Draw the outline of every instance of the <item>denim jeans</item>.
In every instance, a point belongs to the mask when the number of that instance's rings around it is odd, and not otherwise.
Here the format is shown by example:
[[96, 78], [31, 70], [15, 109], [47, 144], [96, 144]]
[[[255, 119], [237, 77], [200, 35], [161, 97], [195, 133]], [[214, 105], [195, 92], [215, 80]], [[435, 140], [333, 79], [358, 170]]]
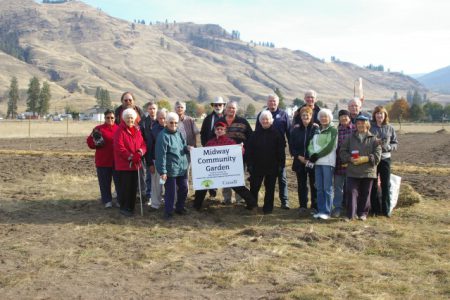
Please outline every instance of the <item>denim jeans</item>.
[[283, 167], [279, 173], [277, 177], [278, 177], [279, 193], [279, 198], [282, 206], [286, 206], [289, 207], [288, 189], [287, 182], [286, 167]]
[[315, 165], [315, 181], [317, 192], [317, 201], [318, 213], [329, 215], [331, 214], [331, 210], [333, 197], [333, 183], [334, 167], [327, 165]]
[[335, 175], [334, 178], [334, 189], [333, 210], [339, 212], [343, 211], [342, 210], [342, 206], [344, 197], [344, 188], [346, 180], [346, 175]]
[[152, 193], [152, 175], [149, 169], [150, 168], [146, 166], [142, 169], [145, 169], [145, 183], [146, 187], [145, 194], [148, 201], [151, 197]]

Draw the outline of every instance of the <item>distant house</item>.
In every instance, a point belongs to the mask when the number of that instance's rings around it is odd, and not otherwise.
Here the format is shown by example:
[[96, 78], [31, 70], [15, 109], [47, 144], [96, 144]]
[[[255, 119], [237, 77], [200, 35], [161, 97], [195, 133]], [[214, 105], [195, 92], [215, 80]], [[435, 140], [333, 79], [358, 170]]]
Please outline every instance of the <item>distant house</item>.
[[82, 120], [92, 120], [102, 122], [104, 121], [104, 113], [105, 109], [101, 108], [97, 107], [99, 106], [95, 106], [83, 112]]

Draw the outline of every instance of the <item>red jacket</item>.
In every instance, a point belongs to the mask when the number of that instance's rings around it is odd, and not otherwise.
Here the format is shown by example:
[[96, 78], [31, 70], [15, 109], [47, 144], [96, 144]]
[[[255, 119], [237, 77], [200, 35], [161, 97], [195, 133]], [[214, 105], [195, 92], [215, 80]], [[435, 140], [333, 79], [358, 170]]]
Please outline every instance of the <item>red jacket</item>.
[[96, 167], [114, 167], [113, 141], [115, 132], [119, 129], [118, 125], [114, 124], [112, 126], [105, 124], [95, 126], [94, 130], [96, 129], [100, 131], [103, 137], [105, 144], [101, 147], [97, 148], [94, 143], [93, 137], [90, 134], [87, 138], [87, 143], [88, 147], [92, 149], [96, 149], [95, 156], [95, 163]]
[[142, 136], [142, 134], [138, 126], [134, 126], [134, 130], [132, 133], [124, 122], [121, 122], [117, 131], [114, 137], [114, 154], [115, 170], [124, 171], [135, 171], [142, 165], [140, 160], [138, 166], [131, 164], [129, 159], [131, 155], [135, 155], [139, 149], [145, 154], [147, 150], [146, 144]]

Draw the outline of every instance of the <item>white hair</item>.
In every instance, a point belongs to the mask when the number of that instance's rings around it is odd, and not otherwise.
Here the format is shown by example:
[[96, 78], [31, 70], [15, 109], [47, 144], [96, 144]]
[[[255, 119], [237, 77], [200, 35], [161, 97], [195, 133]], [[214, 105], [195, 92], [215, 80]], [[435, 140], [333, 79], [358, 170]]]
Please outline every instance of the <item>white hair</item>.
[[162, 108], [158, 110], [156, 114], [158, 116], [162, 114], [166, 115], [167, 113], [167, 109], [166, 108]]
[[265, 110], [261, 112], [259, 116], [258, 120], [261, 124], [262, 119], [266, 117], [266, 119], [267, 117], [272, 125], [273, 121], [273, 117], [271, 112], [267, 110]]
[[235, 101], [229, 101], [228, 103], [227, 101], [226, 107], [233, 105], [235, 105], [237, 109], [238, 105], [239, 104]]
[[125, 119], [129, 116], [132, 116], [135, 120], [137, 116], [137, 115], [136, 111], [132, 108], [129, 108], [125, 109], [122, 113], [122, 119], [126, 120]]
[[177, 114], [174, 112], [168, 112], [166, 116], [167, 122], [173, 121], [177, 122], [179, 121], [179, 117], [178, 114]]
[[312, 90], [307, 90], [304, 95], [305, 97], [310, 96], [315, 97], [313, 98], [317, 98], [317, 94], [316, 91], [311, 89]]
[[362, 104], [361, 100], [357, 97], [356, 97], [352, 99], [351, 99], [348, 104], [349, 107], [352, 103], [354, 103], [359, 107], [363, 106], [362, 105]]
[[278, 95], [274, 94], [269, 94], [267, 98], [267, 100], [268, 100], [272, 98], [278, 103], [279, 103], [279, 99]]
[[333, 121], [333, 115], [331, 110], [326, 108], [322, 108], [318, 113], [319, 120], [322, 115], [324, 115], [328, 116], [330, 123]]

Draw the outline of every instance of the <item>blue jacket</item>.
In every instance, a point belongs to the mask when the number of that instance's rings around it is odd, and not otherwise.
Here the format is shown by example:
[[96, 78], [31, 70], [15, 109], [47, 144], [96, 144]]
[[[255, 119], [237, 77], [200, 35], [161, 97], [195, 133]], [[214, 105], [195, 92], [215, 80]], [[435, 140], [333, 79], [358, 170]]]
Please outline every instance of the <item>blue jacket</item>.
[[186, 142], [179, 131], [171, 132], [165, 127], [160, 133], [156, 140], [155, 151], [156, 159], [155, 164], [158, 174], [167, 174], [168, 177], [176, 177], [183, 176], [186, 174], [188, 166], [187, 154], [188, 152]]

